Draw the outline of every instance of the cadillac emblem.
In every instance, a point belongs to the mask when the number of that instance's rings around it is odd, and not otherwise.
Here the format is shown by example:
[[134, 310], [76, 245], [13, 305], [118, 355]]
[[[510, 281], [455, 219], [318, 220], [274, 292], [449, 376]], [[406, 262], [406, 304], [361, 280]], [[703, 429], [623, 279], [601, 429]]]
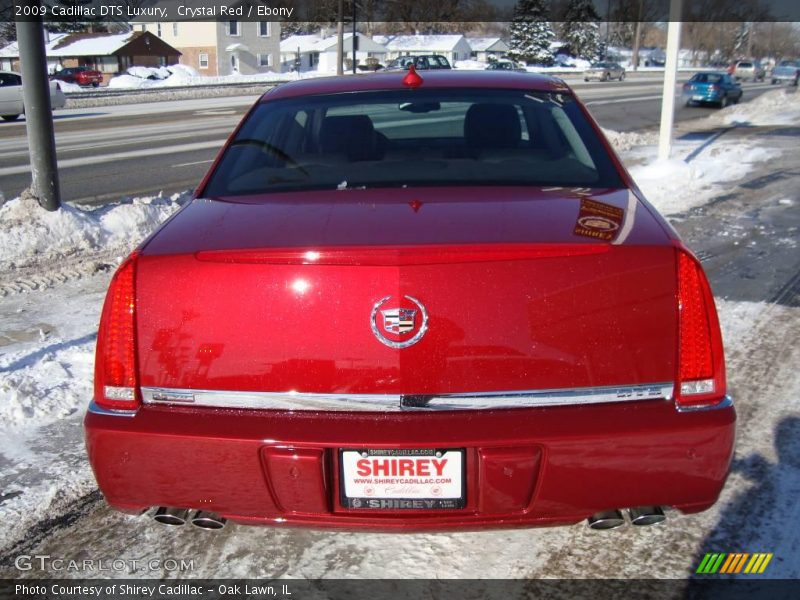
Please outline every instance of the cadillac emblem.
[[385, 345], [397, 349], [406, 348], [419, 342], [427, 331], [428, 319], [427, 311], [420, 301], [410, 296], [406, 295], [391, 303], [393, 296], [386, 296], [375, 304], [372, 310], [370, 321], [372, 332], [379, 341]]

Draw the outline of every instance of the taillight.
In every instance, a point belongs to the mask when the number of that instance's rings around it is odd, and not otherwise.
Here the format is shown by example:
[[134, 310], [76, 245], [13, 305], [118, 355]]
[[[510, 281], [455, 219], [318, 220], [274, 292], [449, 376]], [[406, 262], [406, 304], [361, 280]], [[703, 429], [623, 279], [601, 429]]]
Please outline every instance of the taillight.
[[718, 319], [710, 287], [699, 262], [686, 252], [678, 251], [678, 258], [679, 365], [675, 394], [678, 407], [696, 407], [716, 404], [724, 399], [725, 391], [725, 373], [723, 347]]
[[140, 402], [136, 369], [135, 293], [136, 263], [137, 256], [135, 252], [123, 262], [112, 279], [104, 304], [98, 333], [95, 368], [94, 399], [97, 404], [105, 408], [121, 410], [129, 410], [137, 408]]

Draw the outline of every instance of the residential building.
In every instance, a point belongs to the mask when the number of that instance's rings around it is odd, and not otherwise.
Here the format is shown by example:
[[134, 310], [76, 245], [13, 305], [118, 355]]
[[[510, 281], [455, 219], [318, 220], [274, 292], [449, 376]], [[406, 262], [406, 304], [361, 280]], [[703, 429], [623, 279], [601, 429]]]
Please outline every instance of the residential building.
[[280, 23], [271, 21], [252, 22], [248, 21], [183, 21], [179, 22], [133, 22], [134, 29], [151, 33], [178, 49], [181, 53], [180, 63], [194, 68], [202, 75], [212, 76], [239, 73], [244, 75], [268, 72], [280, 72]]
[[[49, 73], [68, 67], [85, 66], [102, 72], [106, 83], [113, 76], [124, 71], [131, 66], [160, 66], [178, 63], [181, 52], [156, 36], [148, 32], [135, 31], [119, 34], [97, 33], [71, 33], [49, 34], [45, 48]], [[0, 49], [0, 69], [19, 70], [19, 49], [16, 41]]]
[[480, 37], [476, 38], [466, 38], [471, 48], [471, 58], [481, 61], [486, 62], [499, 59], [505, 56], [509, 49], [508, 44], [499, 37]]
[[445, 56], [453, 65], [456, 61], [469, 60], [472, 50], [465, 36], [458, 34], [436, 34], [434, 35], [407, 35], [373, 36], [374, 41], [385, 46], [388, 52], [387, 61], [405, 55], [413, 55], [436, 54]]
[[[336, 68], [338, 36], [334, 35], [325, 37], [317, 35], [293, 35], [280, 42], [281, 63], [283, 71], [298, 70], [302, 72], [312, 70], [316, 70], [324, 72], [335, 72]], [[368, 36], [358, 33], [356, 52], [357, 67], [361, 70], [377, 64], [385, 65], [387, 58], [387, 49]], [[352, 69], [353, 33], [344, 34], [343, 46], [344, 56], [347, 70]]]

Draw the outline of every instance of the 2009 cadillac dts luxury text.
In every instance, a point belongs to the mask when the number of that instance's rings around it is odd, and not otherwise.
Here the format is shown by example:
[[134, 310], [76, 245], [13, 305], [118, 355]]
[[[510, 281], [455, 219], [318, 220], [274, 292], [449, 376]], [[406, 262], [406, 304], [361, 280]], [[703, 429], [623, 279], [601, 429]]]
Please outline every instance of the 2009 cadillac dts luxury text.
[[565, 524], [587, 519], [596, 528], [619, 526], [627, 517], [639, 525], [661, 521], [667, 506], [690, 514], [712, 506], [724, 485], [733, 449], [735, 413], [726, 391], [722, 342], [712, 294], [698, 261], [644, 198], [581, 103], [559, 79], [523, 73], [411, 72], [309, 80], [282, 85], [264, 94], [243, 119], [190, 202], [120, 265], [108, 292], [99, 330], [94, 397], [85, 420], [88, 452], [101, 490], [110, 506], [133, 514], [157, 507], [156, 520], [220, 528], [227, 518], [239, 522], [393, 530]]

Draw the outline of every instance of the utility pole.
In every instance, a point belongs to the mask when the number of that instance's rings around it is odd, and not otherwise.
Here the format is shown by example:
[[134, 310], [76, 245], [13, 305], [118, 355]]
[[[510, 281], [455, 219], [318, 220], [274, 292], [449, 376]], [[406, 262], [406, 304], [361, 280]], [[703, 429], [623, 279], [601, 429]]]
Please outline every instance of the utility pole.
[[352, 70], [353, 74], [357, 74], [357, 52], [359, 44], [357, 37], [357, 5], [355, 0], [353, 0], [352, 27]]
[[640, 46], [640, 42], [642, 23], [641, 21], [643, 13], [643, 4], [644, 0], [639, 0], [637, 19], [635, 27], [633, 51], [632, 55], [633, 69], [635, 73], [638, 69]]
[[[41, 17], [23, 17], [16, 21], [16, 27], [23, 83], [23, 98], [32, 177], [32, 193], [42, 207], [49, 211], [56, 211], [60, 206], [60, 190], [57, 167], [54, 133], [44, 37], [44, 27]], [[25, 0], [22, 5], [39, 7], [39, 3], [35, 0]]]
[[682, 0], [671, 0], [667, 38], [666, 61], [663, 89], [662, 105], [658, 153], [658, 160], [668, 160], [671, 151], [672, 131], [674, 119], [675, 98], [677, 81], [677, 67], [680, 44], [680, 36], [682, 12]]
[[339, 0], [338, 5], [337, 39], [337, 75], [343, 75], [344, 43], [344, 33], [343, 12], [344, 14], [343, 0]]

